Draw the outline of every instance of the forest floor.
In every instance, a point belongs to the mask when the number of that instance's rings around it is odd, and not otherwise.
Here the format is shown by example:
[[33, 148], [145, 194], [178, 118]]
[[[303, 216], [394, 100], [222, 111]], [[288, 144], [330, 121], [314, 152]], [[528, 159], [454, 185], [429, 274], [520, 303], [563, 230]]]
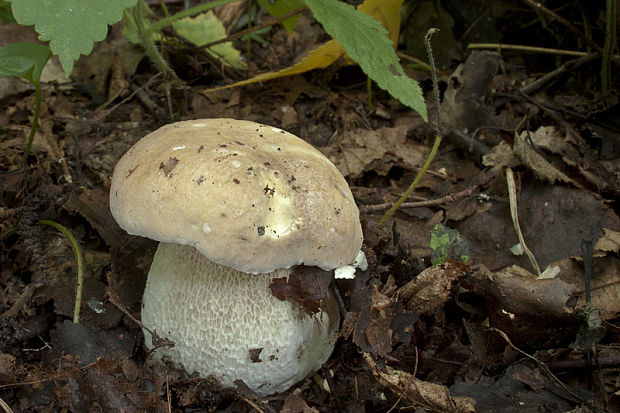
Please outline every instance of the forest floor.
[[[370, 106], [365, 73], [341, 61], [327, 68], [268, 82], [210, 92], [212, 88], [246, 78], [248, 73], [226, 67], [188, 43], [168, 42], [161, 46], [179, 80], [166, 79], [121, 34], [120, 24], [113, 26], [107, 38], [78, 61], [69, 81], [53, 73], [59, 62], [50, 60], [50, 81], [45, 83], [39, 128], [25, 169], [20, 167], [32, 118], [35, 97], [28, 84], [12, 78], [0, 81], [0, 180], [0, 398], [5, 412], [89, 411], [356, 412], [421, 411], [536, 412], [620, 411], [620, 222], [618, 212], [620, 193], [620, 113], [615, 76], [613, 92], [600, 92], [601, 55], [589, 55], [582, 41], [551, 15], [516, 1], [464, 2], [409, 2], [404, 8], [399, 54], [426, 61], [419, 35], [432, 25], [442, 29], [433, 46], [438, 64], [444, 141], [429, 171], [408, 200], [383, 226], [377, 222], [409, 185], [424, 162], [436, 137], [433, 125], [374, 85]], [[202, 378], [150, 361], [139, 325], [141, 297], [156, 242], [128, 235], [117, 226], [109, 211], [108, 194], [113, 169], [120, 156], [142, 137], [166, 123], [178, 120], [225, 117], [250, 120], [286, 129], [314, 145], [332, 161], [347, 179], [359, 207], [369, 268], [354, 279], [335, 282], [345, 302], [341, 333], [334, 352], [322, 369], [283, 393], [261, 398], [245, 386], [222, 389], [214, 378]], [[277, 25], [263, 35], [264, 43], [252, 41], [248, 75], [287, 68], [301, 55], [330, 39], [306, 10], [292, 35]], [[570, 1], [557, 12], [577, 28], [589, 24], [591, 41], [604, 45], [604, 11]], [[67, 227], [78, 241], [86, 264], [80, 323], [72, 323], [76, 270], [73, 249], [63, 234], [37, 221], [50, 219]], [[473, 42], [515, 44], [586, 52], [584, 57], [500, 48], [489, 50], [466, 48]], [[436, 114], [429, 71], [403, 63], [407, 73], [422, 85], [432, 122]], [[0, 46], [16, 41], [37, 40], [32, 28], [3, 23], [0, 27]], [[217, 12], [229, 31], [241, 30], [246, 10], [227, 7]], [[237, 41], [236, 48], [245, 51], [246, 41]], [[256, 25], [270, 18], [258, 13]], [[532, 256], [517, 249], [525, 243]], [[513, 222], [518, 219], [522, 243]]]

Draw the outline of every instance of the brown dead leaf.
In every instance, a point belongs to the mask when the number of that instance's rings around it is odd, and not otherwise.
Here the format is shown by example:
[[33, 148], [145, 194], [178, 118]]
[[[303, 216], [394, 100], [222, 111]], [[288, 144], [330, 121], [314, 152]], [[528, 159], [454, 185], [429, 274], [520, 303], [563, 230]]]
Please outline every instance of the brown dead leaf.
[[389, 389], [394, 393], [402, 397], [409, 403], [415, 406], [420, 406], [435, 412], [475, 412], [475, 400], [465, 397], [451, 397], [448, 387], [417, 379], [409, 373], [394, 369], [388, 366], [379, 366], [369, 353], [363, 353], [364, 359], [369, 366], [378, 382]]
[[280, 413], [318, 413], [318, 410], [314, 408], [308, 406], [305, 400], [301, 396], [301, 390], [297, 387], [291, 394], [287, 396], [280, 410]]
[[574, 308], [569, 305], [569, 301], [577, 288], [559, 279], [554, 278], [548, 279], [538, 279], [527, 277], [509, 275], [506, 273], [497, 272], [494, 278], [494, 284], [501, 292], [501, 296], [496, 296], [500, 301], [502, 307], [505, 311], [517, 315], [535, 315], [543, 317], [547, 316], [559, 318], [574, 313]]
[[[620, 221], [614, 211], [598, 196], [588, 191], [573, 188], [563, 185], [545, 185], [527, 180], [523, 180], [521, 186], [519, 209], [519, 219], [525, 240], [528, 246], [535, 256], [541, 268], [570, 256], [580, 256], [582, 252], [581, 246], [582, 240], [599, 240], [602, 234], [601, 228], [608, 228], [614, 231], [620, 231]], [[530, 268], [526, 256], [514, 256], [509, 249], [518, 242], [510, 217], [508, 205], [494, 201], [486, 212], [479, 213], [455, 225], [456, 229], [468, 239], [472, 261], [476, 263], [482, 262], [491, 269], [498, 269], [515, 264], [525, 268]]]
[[512, 374], [512, 378], [521, 382], [527, 385], [531, 388], [538, 393], [544, 389], [545, 389], [546, 385], [545, 381], [540, 369], [536, 368], [531, 368], [525, 365], [521, 364], [522, 365], [515, 365]]
[[278, 278], [274, 278], [269, 286], [273, 295], [283, 301], [287, 299], [299, 303], [306, 313], [311, 315], [321, 310], [329, 294], [329, 286], [333, 279], [334, 274], [333, 271], [324, 271], [317, 267], [299, 265], [294, 267], [289, 276], [287, 281], [286, 277]]
[[352, 313], [347, 314], [343, 323], [343, 332], [353, 334], [353, 342], [364, 351], [369, 352], [390, 360], [395, 360], [389, 354], [396, 343], [409, 341], [413, 330], [413, 325], [417, 318], [417, 314], [403, 309], [402, 302], [398, 301], [394, 279], [390, 276], [386, 284], [379, 288], [376, 283], [369, 284], [367, 271], [356, 276], [356, 285], [352, 293]]
[[448, 262], [428, 268], [421, 273], [415, 278], [400, 288], [398, 291], [401, 298], [407, 300], [407, 308], [411, 311], [419, 313], [426, 313], [434, 311], [442, 307], [449, 299], [451, 295], [452, 284], [462, 275], [470, 271], [469, 265], [452, 260]]
[[569, 183], [580, 189], [581, 186], [555, 167], [534, 149], [528, 141], [528, 132], [525, 131], [519, 135], [515, 133], [514, 152], [519, 158], [523, 164], [535, 173], [538, 178], [549, 183], [553, 184], [556, 180], [562, 182]]
[[94, 366], [83, 371], [79, 370], [67, 381], [68, 391], [64, 394], [69, 396], [73, 411], [92, 411], [93, 406], [97, 406], [104, 411], [120, 411], [129, 413], [145, 411], [164, 411], [164, 402], [150, 393], [143, 390], [139, 384], [129, 383], [117, 377], [117, 371], [119, 370], [118, 361], [112, 361], [104, 359], [99, 359]]
[[[597, 308], [601, 309], [601, 318], [605, 320], [611, 319], [620, 314], [620, 300], [617, 299], [620, 295], [620, 259], [614, 256], [606, 256], [594, 259], [593, 267], [593, 272], [591, 280], [591, 295], [592, 305]], [[583, 264], [580, 259], [569, 258], [554, 264], [559, 266], [561, 271], [558, 277], [564, 281], [574, 286], [577, 290], [575, 293], [577, 300], [575, 304], [575, 308], [582, 308], [586, 305], [585, 292], [585, 285]]]
[[4, 378], [11, 377], [13, 373], [16, 361], [15, 357], [9, 354], [0, 353], [0, 378]]
[[505, 332], [517, 346], [535, 347], [540, 346], [568, 344], [573, 341], [578, 328], [574, 294], [578, 290], [575, 286], [564, 281], [559, 277], [548, 279], [536, 279], [513, 276], [502, 277], [487, 270], [483, 265], [469, 278], [468, 282], [476, 293], [486, 302], [490, 326], [495, 327]]
[[[428, 150], [426, 146], [407, 139], [407, 131], [415, 126], [415, 122], [402, 122], [393, 127], [383, 127], [375, 130], [361, 129], [346, 131], [338, 137], [338, 141], [333, 148], [327, 148], [328, 156], [344, 176], [356, 177], [371, 169], [380, 174], [384, 175], [388, 173], [392, 165], [397, 163], [407, 169], [414, 170], [420, 166], [425, 160]], [[393, 157], [393, 162], [373, 162], [383, 160], [388, 155]]]
[[613, 253], [618, 253], [620, 249], [620, 232], [612, 230], [608, 228], [603, 228], [604, 235], [597, 241], [594, 247], [595, 251], [606, 253], [612, 252]]
[[555, 155], [559, 156], [566, 165], [577, 170], [583, 178], [601, 191], [608, 189], [611, 185], [611, 191], [617, 191], [618, 180], [614, 168], [609, 168], [599, 161], [599, 157], [584, 140], [568, 132], [563, 137], [554, 126], [543, 126], [528, 135], [535, 146]]

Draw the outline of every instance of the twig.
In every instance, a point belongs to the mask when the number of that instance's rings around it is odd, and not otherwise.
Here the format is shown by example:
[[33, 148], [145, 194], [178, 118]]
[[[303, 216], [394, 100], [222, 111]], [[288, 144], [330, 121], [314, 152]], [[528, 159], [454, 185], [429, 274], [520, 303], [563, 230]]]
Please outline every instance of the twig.
[[246, 397], [240, 394], [239, 393], [239, 397], [245, 402], [253, 408], [258, 412], [260, 413], [264, 413], [264, 411], [255, 403]]
[[29, 299], [36, 289], [45, 285], [45, 283], [41, 282], [36, 282], [38, 283], [29, 284], [21, 294], [14, 304], [6, 311], [0, 315], [0, 320], [4, 320], [10, 318], [15, 318], [18, 314], [20, 310], [28, 299]]
[[[432, 206], [451, 203], [457, 200], [471, 196], [477, 189], [477, 186], [473, 186], [457, 193], [452, 193], [437, 199], [413, 202], [404, 202], [399, 206], [402, 208], [411, 208]], [[363, 205], [359, 207], [361, 212], [372, 212], [384, 210], [392, 207], [395, 203], [386, 203], [371, 205]]]
[[[593, 53], [561, 49], [539, 47], [523, 45], [516, 45], [497, 43], [471, 43], [467, 45], [467, 49], [489, 49], [496, 50], [500, 52], [504, 50], [512, 50], [536, 53], [542, 53], [558, 55], [563, 55], [581, 57], [590, 55]], [[615, 55], [616, 58], [620, 58], [620, 55]]]
[[566, 62], [556, 69], [541, 77], [532, 83], [523, 87], [520, 89], [521, 93], [527, 95], [539, 89], [553, 79], [563, 74], [573, 70], [594, 60], [600, 55], [598, 53], [594, 53], [572, 60]]
[[533, 8], [541, 11], [554, 20], [563, 25], [574, 34], [579, 37], [586, 43], [599, 52], [603, 51], [601, 47], [595, 42], [571, 24], [570, 22], [544, 6], [540, 2], [536, 2], [532, 0], [521, 0]]
[[586, 143], [581, 136], [572, 126], [556, 113], [556, 111], [544, 105], [535, 99], [525, 94], [522, 94], [522, 97], [539, 108], [548, 116], [557, 123], [566, 129], [566, 130], [576, 142], [578, 142], [581, 144], [586, 145]]
[[[137, 325], [142, 329], [146, 329], [148, 331], [153, 335], [156, 334], [142, 324], [140, 320], [136, 319], [126, 308], [117, 301], [115, 296], [109, 288], [108, 290], [107, 297], [109, 302], [112, 304], [124, 314], [133, 322]], [[110, 280], [110, 278], [107, 279]]]
[[108, 272], [107, 276], [108, 282], [108, 290], [106, 295], [109, 302], [112, 304], [124, 314], [133, 322], [137, 325], [142, 329], [148, 331], [151, 335], [151, 340], [154, 348], [150, 349], [151, 352], [155, 350], [160, 347], [174, 347], [176, 343], [171, 340], [164, 337], [161, 337], [158, 333], [143, 325], [141, 321], [137, 319], [121, 304], [117, 300], [117, 298], [113, 292], [112, 272]]
[[605, 413], [594, 406], [574, 392], [569, 388], [556, 376], [552, 373], [547, 365], [533, 356], [520, 349], [513, 344], [508, 336], [501, 330], [496, 328], [490, 327], [489, 330], [494, 332], [501, 336], [511, 348], [526, 357], [532, 360], [550, 377], [565, 391], [577, 401], [583, 403], [595, 411], [599, 413]]
[[166, 111], [154, 102], [147, 94], [143, 89], [134, 83], [130, 84], [130, 90], [135, 93], [135, 95], [138, 99], [157, 119], [160, 123], [164, 124], [169, 122], [171, 118]]
[[510, 210], [514, 227], [518, 237], [521, 246], [529, 259], [537, 274], [539, 276], [541, 273], [539, 266], [533, 254], [529, 249], [526, 244], [519, 224], [517, 204], [516, 187], [514, 179], [514, 175], [511, 169], [507, 167], [506, 172], [506, 176], [508, 187], [510, 206]]

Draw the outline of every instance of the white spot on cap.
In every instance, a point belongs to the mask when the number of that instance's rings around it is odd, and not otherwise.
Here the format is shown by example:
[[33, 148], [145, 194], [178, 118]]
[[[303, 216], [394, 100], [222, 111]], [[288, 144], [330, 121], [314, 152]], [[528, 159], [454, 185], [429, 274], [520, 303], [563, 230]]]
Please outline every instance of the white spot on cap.
[[173, 151], [182, 150], [180, 149], [184, 149], [187, 147], [184, 145], [180, 146], [177, 146], [172, 148]]
[[241, 164], [239, 161], [233, 160], [231, 163], [234, 168], [238, 168], [242, 165]]
[[202, 231], [207, 235], [209, 235], [211, 233], [211, 229], [208, 223], [203, 223], [202, 227]]
[[274, 127], [273, 126], [271, 130], [274, 132], [279, 133], [283, 132], [281, 131], [283, 130]]
[[192, 124], [193, 127], [205, 127], [206, 125], [207, 124], [197, 123], [196, 124]]

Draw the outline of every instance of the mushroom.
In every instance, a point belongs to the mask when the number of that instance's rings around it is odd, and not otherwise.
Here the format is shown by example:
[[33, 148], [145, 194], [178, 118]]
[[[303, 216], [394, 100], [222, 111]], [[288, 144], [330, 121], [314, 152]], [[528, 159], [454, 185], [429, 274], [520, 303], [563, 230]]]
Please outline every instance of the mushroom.
[[283, 391], [317, 370], [329, 357], [334, 348], [340, 315], [332, 297], [324, 303], [323, 310], [310, 316], [296, 303], [277, 299], [268, 288], [273, 278], [288, 277], [295, 265], [317, 266], [324, 270], [338, 270], [349, 277], [353, 265], [365, 262], [361, 253], [362, 235], [358, 210], [346, 181], [332, 163], [315, 148], [301, 139], [281, 129], [252, 122], [228, 119], [201, 119], [166, 125], [138, 141], [119, 161], [115, 168], [110, 189], [110, 209], [115, 219], [128, 233], [151, 238], [160, 242], [149, 272], [142, 304], [145, 346], [155, 348], [150, 331], [175, 343], [173, 347], [158, 347], [155, 352], [187, 370], [205, 376], [213, 374], [227, 387], [240, 379], [261, 396]]

